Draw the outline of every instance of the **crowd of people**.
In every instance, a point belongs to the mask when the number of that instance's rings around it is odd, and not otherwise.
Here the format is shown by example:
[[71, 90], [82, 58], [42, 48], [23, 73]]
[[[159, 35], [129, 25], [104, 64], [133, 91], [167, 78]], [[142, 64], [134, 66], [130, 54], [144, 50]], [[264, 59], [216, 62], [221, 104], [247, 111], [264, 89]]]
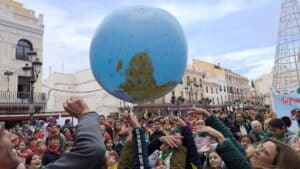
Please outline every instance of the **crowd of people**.
[[79, 119], [78, 126], [73, 126], [70, 119], [65, 120], [65, 124], [61, 126], [52, 118], [47, 121], [32, 123], [24, 122], [6, 130], [2, 127], [0, 132], [0, 169], [12, 168], [25, 169], [58, 169], [63, 168], [110, 169], [199, 169], [300, 169], [300, 132], [289, 129], [294, 119], [300, 125], [300, 110], [296, 109], [292, 111], [290, 115], [285, 117], [276, 117], [275, 113], [271, 111], [262, 112], [254, 110], [239, 110], [234, 112], [222, 111], [215, 111], [211, 112], [201, 108], [194, 108], [183, 115], [179, 116], [157, 114], [153, 113], [149, 116], [139, 118], [129, 113], [121, 113], [120, 118], [109, 121], [104, 116], [91, 111], [83, 100], [79, 98], [71, 98], [64, 105], [66, 111]]

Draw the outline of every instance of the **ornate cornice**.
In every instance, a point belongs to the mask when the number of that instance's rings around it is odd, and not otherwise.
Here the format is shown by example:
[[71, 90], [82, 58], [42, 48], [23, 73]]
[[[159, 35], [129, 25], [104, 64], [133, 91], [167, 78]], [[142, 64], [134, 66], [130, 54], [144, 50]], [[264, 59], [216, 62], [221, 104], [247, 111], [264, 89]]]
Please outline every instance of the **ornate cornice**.
[[23, 24], [19, 24], [14, 22], [8, 21], [4, 19], [0, 18], [0, 25], [1, 25], [14, 28], [18, 30], [20, 30], [31, 33], [41, 35], [39, 36], [43, 36], [44, 30], [43, 28], [41, 29], [33, 27], [28, 26]]

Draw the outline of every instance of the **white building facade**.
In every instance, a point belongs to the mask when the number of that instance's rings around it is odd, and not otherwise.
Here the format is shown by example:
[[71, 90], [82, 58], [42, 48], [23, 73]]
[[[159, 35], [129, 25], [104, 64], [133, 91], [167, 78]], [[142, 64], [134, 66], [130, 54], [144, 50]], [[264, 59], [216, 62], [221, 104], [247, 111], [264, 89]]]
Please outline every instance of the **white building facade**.
[[74, 96], [79, 96], [83, 98], [88, 104], [92, 110], [94, 110], [100, 114], [109, 115], [110, 113], [114, 113], [119, 112], [119, 109], [125, 107], [129, 106], [132, 104], [123, 101], [113, 96], [107, 92], [98, 84], [93, 75], [90, 69], [85, 69], [83, 70], [72, 74], [68, 74], [55, 72], [50, 73], [49, 77], [44, 81], [44, 85], [43, 90], [47, 95], [47, 107], [46, 111], [48, 112], [63, 111], [63, 104], [69, 97]]
[[[22, 7], [24, 5], [13, 0], [0, 0], [0, 112], [9, 109], [14, 109], [14, 113], [21, 113], [17, 107], [22, 103], [23, 110], [28, 109], [28, 98], [30, 91], [30, 84], [29, 82], [30, 78], [24, 74], [21, 68], [30, 63], [27, 52], [33, 50], [37, 52], [37, 57], [42, 63], [43, 59], [43, 36], [44, 32], [43, 15], [36, 16], [35, 11]], [[42, 88], [42, 72], [40, 72], [36, 84], [35, 82], [34, 96], [38, 101], [42, 102], [43, 95], [41, 94]]]
[[261, 103], [259, 104], [267, 105], [271, 105], [272, 103], [270, 92], [270, 88], [272, 87], [273, 77], [273, 73], [271, 72], [272, 73], [265, 74], [260, 77], [254, 81], [254, 85], [257, 97], [259, 100], [257, 101]]

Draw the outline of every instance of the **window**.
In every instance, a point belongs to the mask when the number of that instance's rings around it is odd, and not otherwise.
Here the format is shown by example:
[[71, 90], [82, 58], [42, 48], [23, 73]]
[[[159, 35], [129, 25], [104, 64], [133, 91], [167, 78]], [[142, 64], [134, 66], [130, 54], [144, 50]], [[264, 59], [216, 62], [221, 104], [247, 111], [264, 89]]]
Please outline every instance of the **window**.
[[202, 79], [200, 79], [199, 81], [199, 85], [202, 89]]
[[18, 98], [23, 100], [24, 99], [29, 99], [30, 89], [30, 82], [29, 84], [30, 78], [28, 77], [18, 76], [18, 80], [17, 91], [18, 92], [17, 95]]
[[218, 88], [216, 88], [216, 94], [218, 94]]
[[187, 85], [189, 85], [190, 81], [190, 77], [188, 75], [187, 77]]
[[27, 57], [27, 53], [33, 49], [32, 46], [31, 42], [30, 42], [27, 40], [22, 39], [18, 41], [16, 49], [16, 59], [21, 60], [29, 60], [28, 55]]
[[206, 93], [208, 93], [208, 87], [206, 85]]
[[211, 92], [213, 95], [213, 87], [211, 87]]

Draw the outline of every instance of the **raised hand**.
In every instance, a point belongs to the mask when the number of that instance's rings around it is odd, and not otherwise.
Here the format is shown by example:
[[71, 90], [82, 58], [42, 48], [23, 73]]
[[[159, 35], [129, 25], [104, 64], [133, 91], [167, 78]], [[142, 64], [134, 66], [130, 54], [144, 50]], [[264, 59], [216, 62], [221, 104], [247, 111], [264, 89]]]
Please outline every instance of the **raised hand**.
[[210, 112], [204, 109], [200, 108], [194, 108], [188, 113], [191, 114], [195, 114], [199, 116], [202, 116], [202, 119], [205, 120], [210, 116]]
[[187, 125], [186, 124], [181, 118], [180, 118], [176, 116], [172, 116], [171, 119], [172, 123], [176, 124], [177, 127], [181, 128]]
[[133, 128], [140, 128], [141, 126], [137, 119], [131, 114], [129, 113], [121, 113], [121, 118], [124, 122], [128, 124]]
[[159, 138], [160, 142], [164, 143], [168, 145], [172, 148], [178, 148], [182, 143], [181, 139], [184, 137], [181, 136], [162, 136]]
[[69, 97], [71, 98], [67, 100], [63, 105], [64, 108], [66, 112], [67, 112], [71, 115], [77, 118], [79, 118], [83, 116], [85, 114], [89, 112], [90, 112], [90, 108], [89, 107], [83, 99], [78, 97]]
[[211, 127], [207, 126], [203, 126], [197, 129], [198, 132], [203, 132], [208, 134], [209, 135], [218, 139], [219, 143], [223, 143], [225, 139], [223, 135], [223, 134]]

